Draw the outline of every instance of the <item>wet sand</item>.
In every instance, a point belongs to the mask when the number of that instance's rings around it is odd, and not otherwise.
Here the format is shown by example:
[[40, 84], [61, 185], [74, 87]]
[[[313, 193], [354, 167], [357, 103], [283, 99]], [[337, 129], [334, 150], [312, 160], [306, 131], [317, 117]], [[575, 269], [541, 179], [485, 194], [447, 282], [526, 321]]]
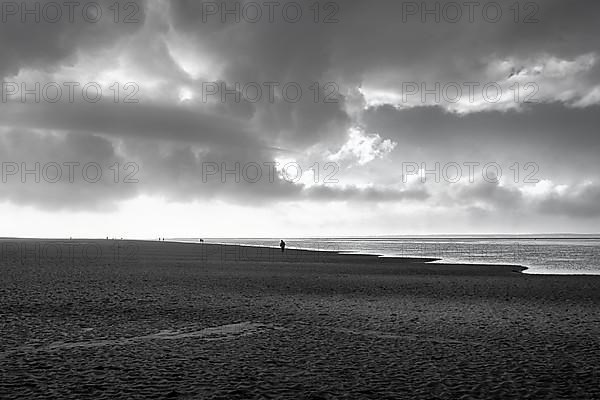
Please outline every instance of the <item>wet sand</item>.
[[600, 276], [551, 276], [522, 274], [523, 267], [431, 264], [422, 259], [399, 259], [287, 250], [201, 244], [109, 240], [75, 241], [0, 239], [0, 398], [78, 398], [110, 399], [123, 398], [236, 399], [259, 398], [330, 399], [480, 399], [484, 398], [555, 399], [600, 399]]

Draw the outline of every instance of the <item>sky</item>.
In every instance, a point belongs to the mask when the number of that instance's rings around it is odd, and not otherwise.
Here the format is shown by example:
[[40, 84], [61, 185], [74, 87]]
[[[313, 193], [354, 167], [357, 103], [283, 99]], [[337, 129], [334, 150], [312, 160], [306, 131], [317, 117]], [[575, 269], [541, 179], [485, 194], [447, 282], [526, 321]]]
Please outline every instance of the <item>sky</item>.
[[0, 113], [0, 156], [2, 180], [0, 184], [0, 237], [274, 237], [391, 235], [396, 234], [597, 233], [600, 220], [600, 46], [597, 1], [481, 2], [390, 1], [292, 2], [142, 0], [111, 2], [4, 2], [0, 14], [0, 71], [2, 78]]

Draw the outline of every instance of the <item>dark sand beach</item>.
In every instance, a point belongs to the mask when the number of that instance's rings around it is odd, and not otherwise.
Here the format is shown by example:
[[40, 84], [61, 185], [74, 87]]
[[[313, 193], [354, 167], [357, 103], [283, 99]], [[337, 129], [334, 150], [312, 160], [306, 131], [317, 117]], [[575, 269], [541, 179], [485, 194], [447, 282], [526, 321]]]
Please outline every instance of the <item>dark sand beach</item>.
[[100, 240], [27, 240], [3, 239], [0, 273], [0, 399], [92, 398], [97, 399], [137, 398], [222, 399], [273, 398], [308, 399], [505, 399], [600, 399], [600, 276], [547, 276], [522, 274], [523, 267], [431, 264], [421, 259], [398, 259], [287, 250], [182, 243]]

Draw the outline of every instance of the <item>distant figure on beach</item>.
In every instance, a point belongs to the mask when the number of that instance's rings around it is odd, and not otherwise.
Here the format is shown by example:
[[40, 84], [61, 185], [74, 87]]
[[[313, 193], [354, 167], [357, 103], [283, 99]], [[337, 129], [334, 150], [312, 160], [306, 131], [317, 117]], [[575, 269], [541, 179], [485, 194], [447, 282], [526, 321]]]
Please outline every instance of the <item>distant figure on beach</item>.
[[284, 241], [282, 239], [280, 242], [281, 252], [283, 253], [285, 249], [285, 245], [286, 245]]

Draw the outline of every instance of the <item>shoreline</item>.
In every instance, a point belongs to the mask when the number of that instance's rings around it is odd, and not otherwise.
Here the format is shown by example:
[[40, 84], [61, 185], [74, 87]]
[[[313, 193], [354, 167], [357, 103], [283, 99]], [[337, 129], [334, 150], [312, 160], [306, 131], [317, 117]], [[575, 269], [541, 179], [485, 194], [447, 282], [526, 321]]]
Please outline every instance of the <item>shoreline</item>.
[[[477, 265], [482, 267], [489, 266], [502, 266], [517, 267], [521, 269], [519, 272], [530, 275], [572, 276], [600, 276], [600, 270], [596, 272], [575, 272], [567, 270], [553, 269], [540, 265], [528, 265], [509, 262], [504, 263], [495, 261], [483, 262], [454, 259], [450, 257], [428, 256], [406, 256], [355, 250], [357, 251], [347, 250], [336, 251], [341, 255], [367, 255], [376, 256], [380, 258], [393, 258], [400, 259], [404, 258], [413, 259], [425, 259], [429, 262], [450, 265]], [[213, 244], [237, 246], [262, 247], [278, 249], [276, 245], [270, 246], [265, 246], [257, 244], [243, 244], [219, 242], [214, 242]], [[289, 248], [292, 249], [314, 251], [329, 251], [316, 248]], [[183, 243], [195, 243], [182, 240], [176, 242]], [[206, 243], [211, 245], [211, 242]]]
[[[482, 267], [490, 266], [493, 267], [504, 267], [519, 268], [519, 274], [531, 268], [526, 266], [517, 264], [480, 263], [458, 262], [450, 262], [444, 261], [444, 258], [432, 257], [422, 257], [400, 256], [389, 254], [372, 253], [357, 251], [353, 252], [347, 251], [334, 251], [341, 256], [373, 256], [379, 259], [404, 260], [409, 260], [413, 261], [420, 260], [425, 263], [435, 263], [439, 262], [444, 265], [456, 265], [454, 266], [471, 265]], [[278, 246], [266, 246], [246, 244], [222, 243], [214, 243], [208, 242], [207, 244], [214, 244], [224, 246], [234, 246], [247, 247], [266, 248], [279, 251]], [[298, 250], [314, 252], [328, 252], [328, 250], [323, 250], [307, 248], [286, 248], [286, 251], [291, 250]], [[177, 241], [177, 243], [187, 243], [189, 242]], [[545, 275], [555, 275], [553, 274], [542, 274]], [[584, 275], [582, 274], [571, 274], [574, 275]]]
[[[596, 273], [582, 272], [575, 272], [558, 269], [554, 272], [550, 269], [544, 269], [544, 266], [533, 266], [508, 262], [506, 263], [490, 261], [491, 262], [483, 262], [463, 260], [453, 260], [449, 257], [429, 256], [406, 256], [390, 254], [361, 251], [344, 250], [338, 251], [314, 248], [299, 248], [287, 247], [286, 251], [296, 250], [301, 251], [307, 251], [321, 253], [334, 253], [344, 256], [372, 256], [383, 259], [412, 260], [421, 260], [442, 265], [472, 265], [482, 267], [505, 267], [518, 268], [520, 273], [528, 275], [559, 276], [600, 276], [600, 271]], [[151, 239], [91, 238], [32, 238], [10, 237], [0, 237], [0, 247], [3, 243], [12, 241], [19, 242], [25, 242], [30, 241], [48, 243], [53, 241], [71, 243], [75, 244], [83, 242], [107, 242], [148, 243], [171, 243], [211, 245], [233, 246], [270, 249], [275, 250], [279, 250], [278, 245], [268, 246], [257, 244], [243, 244], [220, 242], [202, 242], [183, 239], [179, 239], [160, 241]]]
[[[400, 256], [384, 254], [372, 253], [358, 251], [354, 252], [335, 251], [305, 248], [286, 248], [286, 251], [295, 250], [313, 252], [332, 252], [341, 256], [370, 256], [375, 257], [378, 259], [387, 259], [401, 261], [419, 261], [425, 263], [438, 263], [449, 266], [471, 266], [471, 265], [483, 268], [487, 266], [494, 267], [507, 267], [520, 269], [516, 272], [522, 273], [531, 268], [527, 266], [516, 264], [483, 263], [455, 262], [445, 262], [444, 258], [432, 257], [422, 257]], [[266, 246], [249, 244], [219, 243], [206, 242], [202, 243], [182, 241], [173, 241], [173, 243], [198, 244], [240, 247], [263, 248], [279, 252], [279, 247], [275, 246]], [[540, 275], [555, 275], [553, 274], [537, 274]], [[568, 274], [571, 275], [585, 275], [583, 274]]]
[[[402, 256], [372, 253], [359, 251], [351, 252], [317, 249], [286, 248], [286, 252], [299, 252], [316, 253], [314, 258], [319, 258], [316, 254], [334, 254], [343, 257], [373, 257], [376, 262], [397, 262], [401, 264], [412, 262], [426, 263], [443, 267], [460, 267], [491, 268], [509, 268], [514, 272], [530, 275], [555, 276], [600, 276], [600, 274], [570, 273], [532, 273], [532, 268], [524, 265], [507, 263], [505, 264], [492, 262], [488, 263], [476, 262], [449, 262], [440, 257]], [[101, 238], [61, 238], [57, 239], [51, 238], [36, 238], [2, 237], [0, 241], [0, 258], [4, 257], [6, 242], [12, 242], [42, 244], [60, 243], [72, 248], [87, 243], [124, 243], [130, 246], [132, 245], [159, 243], [163, 245], [169, 244], [198, 245], [207, 247], [214, 246], [222, 246], [227, 249], [267, 249], [274, 254], [279, 252], [279, 248], [275, 246], [270, 246], [247, 244], [204, 242], [197, 242], [181, 240], [167, 240], [163, 241], [139, 239]], [[248, 256], [246, 261], [255, 261], [252, 256]], [[133, 256], [135, 249], [131, 246], [129, 250]], [[243, 255], [237, 261], [245, 261]], [[27, 247], [23, 252], [32, 252]], [[232, 256], [232, 252], [224, 251]], [[272, 256], [270, 261], [275, 261]], [[8, 250], [14, 252], [14, 248]]]

